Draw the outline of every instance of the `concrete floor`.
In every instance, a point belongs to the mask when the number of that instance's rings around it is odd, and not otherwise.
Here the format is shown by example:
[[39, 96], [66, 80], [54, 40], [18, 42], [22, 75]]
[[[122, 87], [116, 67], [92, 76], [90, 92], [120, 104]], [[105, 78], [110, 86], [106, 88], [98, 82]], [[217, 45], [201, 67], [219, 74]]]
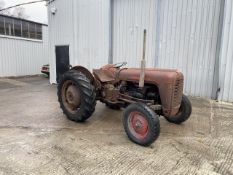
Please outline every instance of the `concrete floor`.
[[33, 77], [35, 78], [7, 79], [0, 79], [0, 174], [56, 174], [54, 175], [64, 174], [155, 174], [233, 174], [233, 105], [221, 104], [212, 101], [194, 98], [192, 99], [193, 109], [193, 113], [190, 120], [179, 126], [167, 122], [161, 116], [161, 134], [158, 140], [149, 148], [141, 147], [129, 141], [124, 132], [122, 125], [122, 111], [114, 111], [107, 108], [102, 104], [99, 103], [93, 117], [83, 124], [74, 123], [66, 119], [59, 108], [56, 93], [56, 87], [49, 85], [48, 79], [41, 77]]

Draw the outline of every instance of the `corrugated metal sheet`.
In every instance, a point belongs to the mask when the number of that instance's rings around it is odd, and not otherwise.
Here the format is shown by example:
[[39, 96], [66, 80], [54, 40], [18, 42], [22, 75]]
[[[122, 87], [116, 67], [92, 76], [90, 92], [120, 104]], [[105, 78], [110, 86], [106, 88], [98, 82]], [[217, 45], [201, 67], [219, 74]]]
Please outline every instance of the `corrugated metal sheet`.
[[220, 57], [220, 90], [219, 100], [221, 100], [233, 102], [233, 48], [233, 1], [231, 0], [226, 0], [225, 5], [225, 9], [224, 22], [222, 40], [221, 50]]
[[75, 47], [77, 50], [76, 57], [81, 59], [75, 59], [75, 64], [80, 64], [90, 69], [95, 68], [108, 63], [109, 51], [109, 25], [110, 19], [109, 21], [110, 15], [109, 16], [110, 0], [80, 0], [78, 1], [74, 0], [75, 14], [74, 13], [75, 28], [76, 34], [78, 39], [76, 40]]
[[[80, 64], [91, 69], [106, 64], [109, 60], [114, 62], [127, 61], [130, 67], [138, 67], [142, 56], [143, 30], [147, 28], [148, 34], [146, 57], [147, 63], [147, 67], [178, 68], [185, 74], [185, 92], [190, 95], [196, 96], [207, 97], [215, 96], [216, 90], [219, 84], [221, 90], [219, 100], [233, 101], [233, 95], [232, 91], [233, 85], [233, 57], [232, 45], [233, 41], [233, 18], [232, 14], [233, 4], [232, 0], [126, 0], [71, 0], [67, 1], [63, 0], [56, 0], [48, 6], [50, 30], [50, 53], [52, 73], [51, 76], [51, 83], [56, 83], [56, 74], [55, 45], [70, 45], [70, 61], [72, 65]], [[222, 20], [223, 6], [226, 1], [224, 26], [222, 35]], [[50, 14], [50, 7], [56, 7], [58, 11], [55, 15]], [[221, 52], [219, 58], [219, 48], [221, 44]], [[113, 60], [111, 57], [111, 50], [113, 53]], [[222, 44], [220, 42], [222, 36]], [[109, 48], [112, 44], [113, 48]]]
[[[51, 66], [50, 73], [50, 82], [52, 83], [56, 83], [56, 65], [55, 50], [55, 46], [58, 45], [69, 45], [70, 49], [70, 57], [73, 61], [75, 57], [75, 55], [74, 40], [74, 30], [73, 8], [73, 0], [65, 1], [67, 0], [56, 0], [48, 6], [48, 12], [49, 32], [49, 48], [50, 68]], [[54, 16], [51, 12], [52, 7], [57, 9], [57, 12]], [[72, 64], [72, 61], [69, 62]]]
[[11, 37], [0, 36], [0, 77], [13, 76], [18, 76], [31, 75], [40, 74], [41, 66], [45, 64], [48, 64], [49, 60], [48, 55], [48, 48], [47, 50], [48, 42], [48, 30], [46, 26], [43, 26], [43, 41], [35, 41], [22, 39], [18, 39], [13, 37], [9, 38]]
[[142, 56], [143, 30], [147, 29], [148, 32], [147, 49], [146, 53], [147, 67], [176, 68], [180, 69], [185, 74], [185, 92], [190, 95], [205, 97], [211, 97], [212, 91], [217, 42], [218, 36], [218, 27], [219, 21], [221, 0], [156, 0], [114, 0], [113, 42], [113, 62], [127, 61], [130, 67], [137, 66], [138, 68]]
[[144, 29], [147, 29], [147, 43], [146, 56], [147, 66], [154, 67], [155, 62], [156, 38], [157, 11], [158, 5], [158, 1], [152, 0], [113, 0], [113, 62], [118, 62], [127, 61], [129, 67], [138, 67], [142, 58], [143, 38], [143, 33]]
[[159, 61], [159, 67], [178, 68], [185, 74], [185, 92], [190, 95], [205, 97], [211, 98], [215, 63], [218, 32], [221, 0], [163, 0], [161, 7], [161, 29]]
[[[55, 84], [56, 80], [56, 61], [54, 49], [56, 45], [70, 45], [70, 65], [82, 65], [90, 69], [95, 68], [108, 63], [109, 55], [109, 27], [110, 17], [109, 12], [110, 4], [110, 0], [75, 0], [71, 1], [57, 0], [50, 4], [48, 8], [49, 14], [49, 24], [50, 28], [49, 32], [50, 36], [50, 46], [51, 54], [50, 52], [51, 64], [52, 72], [50, 81]], [[49, 10], [53, 7], [57, 8], [57, 13], [53, 16]]]

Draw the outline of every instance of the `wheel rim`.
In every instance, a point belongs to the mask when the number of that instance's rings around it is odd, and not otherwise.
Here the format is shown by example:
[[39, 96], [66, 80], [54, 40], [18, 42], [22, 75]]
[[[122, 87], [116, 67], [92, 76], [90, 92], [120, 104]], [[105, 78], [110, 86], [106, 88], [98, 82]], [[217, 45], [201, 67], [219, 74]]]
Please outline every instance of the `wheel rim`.
[[134, 135], [133, 136], [140, 140], [145, 138], [147, 136], [149, 127], [148, 121], [146, 119], [141, 113], [137, 112], [131, 112], [128, 119], [128, 124], [130, 132]]
[[76, 113], [79, 109], [81, 105], [81, 97], [80, 92], [76, 85], [75, 85], [73, 81], [69, 80], [63, 83], [61, 94], [62, 92], [62, 101], [65, 107], [68, 111], [72, 113]]

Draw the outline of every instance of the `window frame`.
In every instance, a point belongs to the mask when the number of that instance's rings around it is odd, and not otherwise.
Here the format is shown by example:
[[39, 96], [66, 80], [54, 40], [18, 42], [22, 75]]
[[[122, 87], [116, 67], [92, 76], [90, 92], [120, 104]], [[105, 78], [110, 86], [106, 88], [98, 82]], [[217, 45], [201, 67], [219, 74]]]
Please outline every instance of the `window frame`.
[[10, 36], [14, 36], [14, 20], [12, 18], [6, 17], [5, 16], [4, 23], [5, 31], [5, 35]]
[[[0, 36], [9, 37], [11, 38], [14, 37], [22, 39], [30, 40], [34, 40], [43, 41], [43, 24], [38, 23], [21, 19], [14, 18], [9, 16], [0, 15], [0, 16], [3, 20], [3, 22], [4, 34], [0, 33]], [[26, 29], [27, 31], [28, 35], [25, 35], [26, 33]], [[15, 31], [16, 29], [17, 31], [17, 32]], [[10, 25], [5, 25], [8, 24]], [[19, 31], [20, 28], [20, 33]], [[18, 31], [18, 35], [17, 33]]]
[[1, 19], [2, 17], [3, 22], [2, 20], [3, 24], [2, 30], [3, 28], [3, 33], [0, 33], [0, 35], [5, 35], [6, 34], [5, 27], [5, 18], [2, 16], [0, 16]]
[[[19, 37], [23, 37], [22, 34], [22, 20], [15, 20], [14, 18], [14, 36]], [[20, 29], [19, 34], [20, 32], [19, 36], [17, 30]], [[18, 29], [16, 28], [19, 27]], [[17, 23], [19, 24], [16, 24]]]

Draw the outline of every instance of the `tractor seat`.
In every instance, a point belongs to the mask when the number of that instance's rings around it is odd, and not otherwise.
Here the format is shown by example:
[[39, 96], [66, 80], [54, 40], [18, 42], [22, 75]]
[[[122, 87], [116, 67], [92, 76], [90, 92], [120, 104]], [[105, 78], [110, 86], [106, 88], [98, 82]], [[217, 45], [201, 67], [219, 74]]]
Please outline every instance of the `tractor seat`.
[[102, 82], [104, 83], [107, 82], [111, 82], [115, 81], [115, 74], [106, 70], [100, 69], [94, 69], [93, 72], [94, 76]]

